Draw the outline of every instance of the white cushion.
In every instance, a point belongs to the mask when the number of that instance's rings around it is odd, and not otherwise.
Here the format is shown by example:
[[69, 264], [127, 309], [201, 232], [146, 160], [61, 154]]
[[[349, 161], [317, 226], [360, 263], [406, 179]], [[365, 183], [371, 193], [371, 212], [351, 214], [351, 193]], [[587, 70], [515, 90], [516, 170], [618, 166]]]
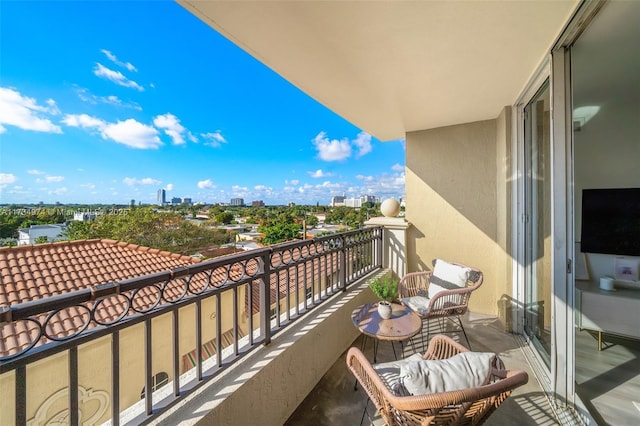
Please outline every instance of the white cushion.
[[399, 390], [398, 388], [400, 384], [400, 372], [401, 366], [408, 363], [422, 360], [422, 354], [417, 353], [403, 359], [385, 363], [374, 364], [372, 366], [376, 371], [389, 390], [399, 396], [408, 394]]
[[419, 296], [414, 296], [405, 298], [401, 298], [401, 302], [412, 310], [420, 315], [426, 315], [428, 311], [429, 299], [428, 297], [421, 296], [417, 295]]
[[452, 264], [437, 258], [430, 280], [428, 291], [429, 298], [433, 298], [437, 294], [442, 291], [466, 287], [469, 276], [472, 270], [470, 268]]
[[496, 353], [464, 352], [447, 359], [441, 360], [421, 360], [407, 363], [400, 366], [400, 375], [399, 382], [409, 395], [420, 395], [450, 391], [481, 386], [488, 383], [494, 358], [496, 357]]

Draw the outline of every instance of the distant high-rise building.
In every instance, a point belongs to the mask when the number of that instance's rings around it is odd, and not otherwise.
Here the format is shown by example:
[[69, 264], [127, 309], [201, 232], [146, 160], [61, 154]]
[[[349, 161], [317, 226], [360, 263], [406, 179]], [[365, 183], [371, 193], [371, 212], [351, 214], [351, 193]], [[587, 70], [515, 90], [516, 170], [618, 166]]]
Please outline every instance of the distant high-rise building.
[[230, 201], [230, 205], [233, 206], [244, 206], [244, 199], [242, 198], [232, 198]]
[[367, 202], [376, 203], [380, 200], [377, 197], [369, 195], [362, 195], [358, 198], [354, 198], [356, 197], [351, 198], [333, 197], [332, 202], [334, 204], [334, 199], [338, 198], [339, 200], [342, 199], [342, 204], [337, 203], [333, 206], [339, 205], [343, 205], [347, 207], [357, 208], [361, 208], [363, 204]]
[[332, 197], [330, 205], [332, 207], [344, 206], [345, 204], [345, 199], [346, 199], [345, 195], [341, 195], [343, 196], [336, 196]]
[[193, 204], [191, 198], [183, 198], [182, 201], [182, 203], [189, 206]]
[[378, 202], [378, 197], [377, 197], [370, 195], [361, 195], [360, 199], [362, 203], [369, 202], [374, 203], [374, 204]]
[[257, 201], [252, 201], [252, 207], [263, 207], [265, 206], [265, 202], [264, 204], [263, 200], [255, 200]]
[[362, 200], [359, 198], [350, 198], [344, 200], [344, 206], [349, 207], [356, 208], [360, 208], [362, 204]]
[[157, 195], [157, 204], [161, 206], [162, 206], [166, 204], [166, 193], [165, 189], [159, 189]]
[[181, 198], [177, 197], [172, 197], [171, 202], [172, 205], [177, 205], [181, 204], [182, 200]]

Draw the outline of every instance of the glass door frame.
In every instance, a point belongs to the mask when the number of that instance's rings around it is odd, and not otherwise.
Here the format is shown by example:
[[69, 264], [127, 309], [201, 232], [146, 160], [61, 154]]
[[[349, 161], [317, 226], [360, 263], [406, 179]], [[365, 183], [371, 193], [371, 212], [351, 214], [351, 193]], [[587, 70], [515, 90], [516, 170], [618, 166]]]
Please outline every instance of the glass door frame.
[[[575, 242], [573, 202], [573, 152], [571, 66], [570, 50], [572, 46], [606, 2], [606, 0], [583, 0], [576, 8], [550, 50], [514, 104], [512, 118], [512, 151], [514, 155], [515, 171], [512, 188], [514, 195], [512, 219], [514, 223], [512, 241], [514, 249], [513, 278], [513, 292], [518, 302], [518, 311], [514, 316], [513, 329], [524, 337], [525, 255], [524, 236], [525, 229], [524, 177], [524, 108], [535, 95], [548, 77], [550, 82], [551, 110], [551, 182], [552, 200], [551, 204], [552, 272], [551, 292], [552, 296], [551, 353], [551, 369], [545, 366], [534, 347], [526, 346], [525, 354], [532, 363], [532, 367], [543, 389], [553, 400], [557, 415], [563, 420], [575, 418], [568, 412], [577, 407], [582, 414], [588, 412], [575, 392], [575, 324], [574, 276]], [[529, 346], [531, 341], [525, 339]]]
[[[513, 247], [515, 247], [514, 268], [514, 293], [518, 302], [518, 308], [515, 318], [514, 330], [523, 337], [528, 349], [527, 354], [534, 370], [545, 392], [553, 393], [551, 373], [544, 360], [535, 347], [533, 342], [525, 332], [526, 295], [527, 289], [525, 285], [527, 278], [526, 245], [527, 221], [525, 182], [527, 178], [525, 158], [525, 108], [534, 98], [549, 79], [552, 114], [554, 113], [553, 94], [553, 84], [551, 72], [551, 55], [548, 55], [539, 66], [531, 80], [518, 99], [514, 106], [514, 114], [512, 114], [512, 125], [515, 130], [512, 144], [512, 150], [515, 154], [516, 168], [517, 172], [513, 190], [515, 195], [515, 200], [513, 223], [515, 224], [513, 238]], [[555, 330], [554, 311], [555, 297], [552, 297], [551, 307], [551, 343], [550, 358], [551, 370], [555, 367]], [[553, 117], [552, 115], [550, 142], [553, 146], [554, 141], [553, 126]], [[554, 199], [553, 174], [552, 170], [552, 204]], [[551, 284], [551, 294], [554, 294], [553, 278]], [[552, 270], [555, 270], [553, 262], [554, 253], [552, 251]], [[552, 240], [553, 238], [553, 213], [552, 209]], [[553, 170], [553, 147], [552, 149], [552, 168]]]
[[[551, 217], [546, 217], [545, 210], [551, 208], [551, 151], [551, 125], [549, 116], [547, 125], [542, 128], [546, 135], [539, 135], [540, 120], [545, 121], [544, 110], [540, 116], [537, 110], [537, 104], [546, 98], [551, 109], [551, 85], [548, 77], [541, 85], [538, 90], [523, 108], [524, 140], [523, 150], [524, 156], [523, 181], [524, 200], [523, 211], [524, 232], [522, 238], [525, 246], [523, 267], [525, 271], [524, 288], [524, 334], [539, 355], [540, 359], [550, 368], [551, 345], [551, 335], [548, 340], [549, 347], [546, 347], [542, 340], [538, 338], [537, 331], [540, 324], [540, 318], [535, 318], [542, 314], [542, 328], [544, 333], [546, 310], [551, 314], [551, 270], [548, 276], [539, 269], [540, 264], [535, 262], [537, 254], [542, 254], [544, 258], [536, 259], [544, 264], [545, 258], [551, 260], [552, 254], [549, 247], [545, 248], [545, 239], [552, 236], [545, 234], [545, 229], [551, 228]], [[542, 310], [532, 305], [542, 300]], [[544, 284], [548, 285], [547, 296], [545, 296]], [[549, 333], [551, 333], [551, 324], [549, 324]], [[533, 319], [537, 324], [530, 324]], [[544, 162], [542, 170], [540, 161]], [[541, 189], [548, 194], [540, 193]]]
[[[571, 123], [570, 70], [568, 47], [557, 45], [543, 61], [514, 106], [513, 122], [514, 134], [512, 147], [517, 165], [517, 177], [514, 181], [515, 200], [513, 245], [516, 249], [514, 261], [514, 293], [518, 301], [518, 312], [515, 316], [514, 330], [521, 335], [526, 343], [527, 355], [544, 391], [555, 401], [556, 408], [572, 407], [575, 401], [574, 362], [574, 301], [572, 260], [574, 255], [573, 232], [573, 201], [572, 182], [573, 164], [571, 127], [566, 124]], [[548, 367], [524, 329], [526, 291], [525, 284], [527, 271], [525, 251], [526, 219], [525, 186], [525, 108], [541, 89], [549, 79], [551, 110], [550, 132], [551, 156], [551, 253], [551, 328], [550, 367]]]

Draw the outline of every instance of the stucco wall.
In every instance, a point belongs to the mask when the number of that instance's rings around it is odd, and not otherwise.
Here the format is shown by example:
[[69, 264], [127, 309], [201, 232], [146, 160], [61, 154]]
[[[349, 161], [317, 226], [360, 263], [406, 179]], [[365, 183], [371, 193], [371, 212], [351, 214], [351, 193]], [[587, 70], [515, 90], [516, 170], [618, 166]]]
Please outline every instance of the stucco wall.
[[511, 236], [509, 219], [510, 213], [510, 110], [505, 109], [497, 119], [408, 133], [406, 140], [406, 218], [414, 226], [408, 230], [408, 270], [415, 271], [431, 269], [434, 257], [475, 266], [484, 272], [484, 285], [472, 295], [469, 308], [475, 312], [498, 315], [501, 298], [511, 296], [510, 249], [509, 240]]
[[497, 241], [499, 248], [497, 255], [497, 279], [495, 283], [495, 296], [498, 301], [498, 316], [507, 331], [511, 331], [516, 327], [515, 318], [516, 303], [514, 298], [513, 287], [514, 234], [516, 225], [513, 221], [514, 184], [517, 174], [514, 164], [515, 154], [512, 149], [512, 108], [508, 106], [502, 110], [496, 121], [496, 196], [497, 206], [496, 210], [497, 230]]
[[[65, 418], [68, 413], [69, 360], [67, 351], [33, 363], [27, 367], [27, 420], [33, 424], [43, 424], [55, 418]], [[111, 412], [111, 336], [106, 336], [78, 347], [79, 408], [83, 419], [91, 419], [90, 423], [99, 423], [109, 420]], [[119, 335], [120, 347], [120, 406], [122, 410], [139, 402], [145, 382], [144, 333], [144, 323], [121, 330]], [[172, 315], [168, 313], [152, 319], [152, 375], [164, 372], [173, 380], [172, 354]], [[215, 338], [217, 317], [221, 317], [221, 328], [225, 331], [233, 328], [233, 303], [232, 290], [221, 294], [221, 312], [216, 312], [215, 295], [202, 300], [202, 341], [206, 342]], [[183, 373], [183, 356], [195, 348], [195, 305], [189, 305], [179, 309], [179, 338], [180, 368]], [[0, 399], [0, 425], [15, 424], [15, 373], [7, 373], [0, 376], [0, 395], [8, 395]], [[248, 320], [244, 312], [246, 308], [245, 286], [239, 286], [238, 291], [238, 322], [241, 329], [248, 333]], [[259, 318], [253, 325], [259, 327]]]

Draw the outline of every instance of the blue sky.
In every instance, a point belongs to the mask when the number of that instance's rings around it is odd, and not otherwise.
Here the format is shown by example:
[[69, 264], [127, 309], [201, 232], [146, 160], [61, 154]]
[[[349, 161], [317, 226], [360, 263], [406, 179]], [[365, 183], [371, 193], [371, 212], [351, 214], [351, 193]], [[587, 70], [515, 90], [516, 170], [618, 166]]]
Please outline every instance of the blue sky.
[[404, 141], [382, 143], [319, 104], [214, 31], [176, 3], [169, 1], [60, 1], [0, 1], [0, 203], [106, 203], [127, 204], [131, 201], [154, 204], [158, 188], [167, 189], [167, 197], [190, 197], [195, 202], [227, 202], [236, 197], [273, 204], [328, 204], [333, 195], [402, 197], [404, 193]]

